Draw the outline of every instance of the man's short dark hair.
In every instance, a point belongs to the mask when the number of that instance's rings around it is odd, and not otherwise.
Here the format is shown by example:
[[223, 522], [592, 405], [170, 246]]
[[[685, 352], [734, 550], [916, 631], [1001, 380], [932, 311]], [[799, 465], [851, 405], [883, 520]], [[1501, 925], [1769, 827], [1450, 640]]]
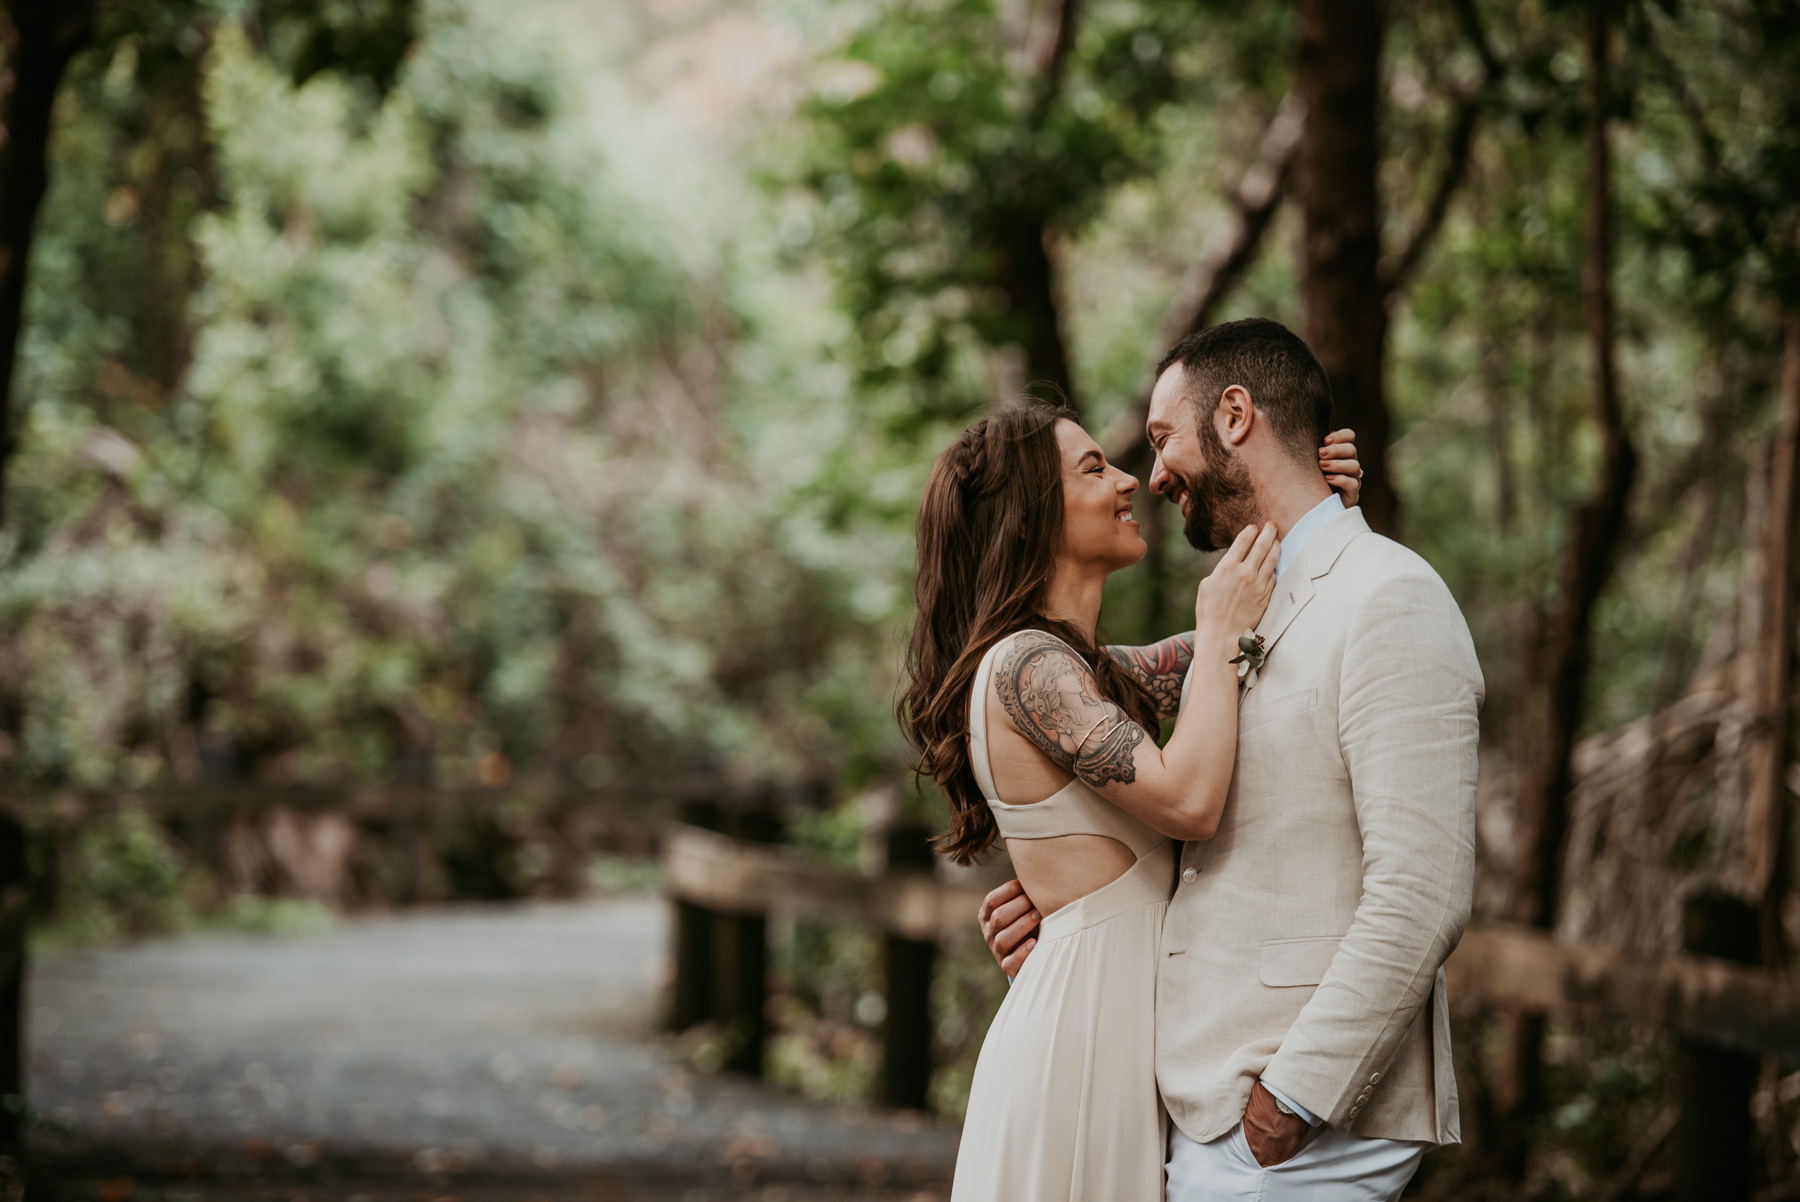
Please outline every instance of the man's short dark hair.
[[1330, 428], [1332, 393], [1328, 376], [1304, 341], [1278, 322], [1263, 318], [1250, 318], [1214, 326], [1186, 336], [1165, 355], [1155, 371], [1157, 380], [1175, 362], [1184, 366], [1184, 394], [1201, 409], [1197, 416], [1203, 420], [1210, 417], [1223, 391], [1234, 384], [1245, 388], [1280, 440], [1311, 460]]

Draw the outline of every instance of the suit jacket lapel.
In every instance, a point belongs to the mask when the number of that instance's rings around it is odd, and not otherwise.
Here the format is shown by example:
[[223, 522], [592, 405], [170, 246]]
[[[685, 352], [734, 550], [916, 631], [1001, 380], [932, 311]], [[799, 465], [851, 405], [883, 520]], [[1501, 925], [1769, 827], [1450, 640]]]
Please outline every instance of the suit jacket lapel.
[[[1255, 632], [1264, 639], [1264, 656], [1272, 653], [1274, 647], [1288, 627], [1316, 594], [1314, 580], [1328, 574], [1350, 542], [1370, 529], [1359, 508], [1352, 508], [1332, 519], [1314, 534], [1276, 585], [1270, 604]], [[1255, 679], [1246, 681], [1246, 688], [1254, 687]]]

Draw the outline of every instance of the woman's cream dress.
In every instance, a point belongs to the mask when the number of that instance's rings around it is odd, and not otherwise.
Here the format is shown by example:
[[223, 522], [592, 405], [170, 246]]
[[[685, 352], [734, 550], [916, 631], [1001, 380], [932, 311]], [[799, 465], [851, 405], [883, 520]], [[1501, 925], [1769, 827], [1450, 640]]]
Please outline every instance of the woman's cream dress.
[[1138, 859], [1120, 878], [1043, 918], [1036, 946], [1006, 996], [985, 1038], [975, 1070], [953, 1184], [951, 1202], [1162, 1202], [1165, 1118], [1155, 1077], [1153, 1011], [1162, 920], [1174, 885], [1172, 843], [1118, 809], [1078, 780], [1041, 802], [1011, 806], [997, 799], [988, 759], [986, 703], [993, 664], [1006, 639], [988, 651], [976, 675], [970, 710], [971, 767], [1007, 841], [1077, 834], [1105, 835], [1128, 846]]

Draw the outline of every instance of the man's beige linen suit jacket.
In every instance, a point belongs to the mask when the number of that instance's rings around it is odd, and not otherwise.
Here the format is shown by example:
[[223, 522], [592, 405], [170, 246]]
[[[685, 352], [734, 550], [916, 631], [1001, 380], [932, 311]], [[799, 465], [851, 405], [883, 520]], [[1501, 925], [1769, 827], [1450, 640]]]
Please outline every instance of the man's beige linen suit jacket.
[[1163, 934], [1156, 1002], [1156, 1061], [1160, 1089], [1174, 1124], [1198, 1143], [1217, 1138], [1239, 1123], [1258, 1077], [1337, 1129], [1367, 1136], [1442, 1144], [1461, 1140], [1442, 964], [1464, 932], [1472, 901], [1478, 718], [1484, 683], [1465, 622], [1445, 584], [1418, 555], [1370, 531], [1359, 510], [1350, 509], [1318, 529], [1282, 576], [1261, 626], [1267, 657], [1254, 682], [1241, 690], [1236, 773], [1219, 828], [1210, 841], [1186, 844]]

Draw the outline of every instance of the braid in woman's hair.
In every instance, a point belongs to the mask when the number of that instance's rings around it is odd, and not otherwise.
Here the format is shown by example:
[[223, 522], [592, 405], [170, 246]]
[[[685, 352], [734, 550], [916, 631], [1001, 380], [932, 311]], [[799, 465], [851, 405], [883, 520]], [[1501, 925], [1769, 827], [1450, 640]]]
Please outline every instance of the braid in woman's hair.
[[990, 423], [989, 419], [983, 418], [963, 432], [953, 447], [953, 469], [958, 484], [964, 491], [966, 500], [976, 499], [988, 492], [986, 479], [989, 461], [987, 440]]

